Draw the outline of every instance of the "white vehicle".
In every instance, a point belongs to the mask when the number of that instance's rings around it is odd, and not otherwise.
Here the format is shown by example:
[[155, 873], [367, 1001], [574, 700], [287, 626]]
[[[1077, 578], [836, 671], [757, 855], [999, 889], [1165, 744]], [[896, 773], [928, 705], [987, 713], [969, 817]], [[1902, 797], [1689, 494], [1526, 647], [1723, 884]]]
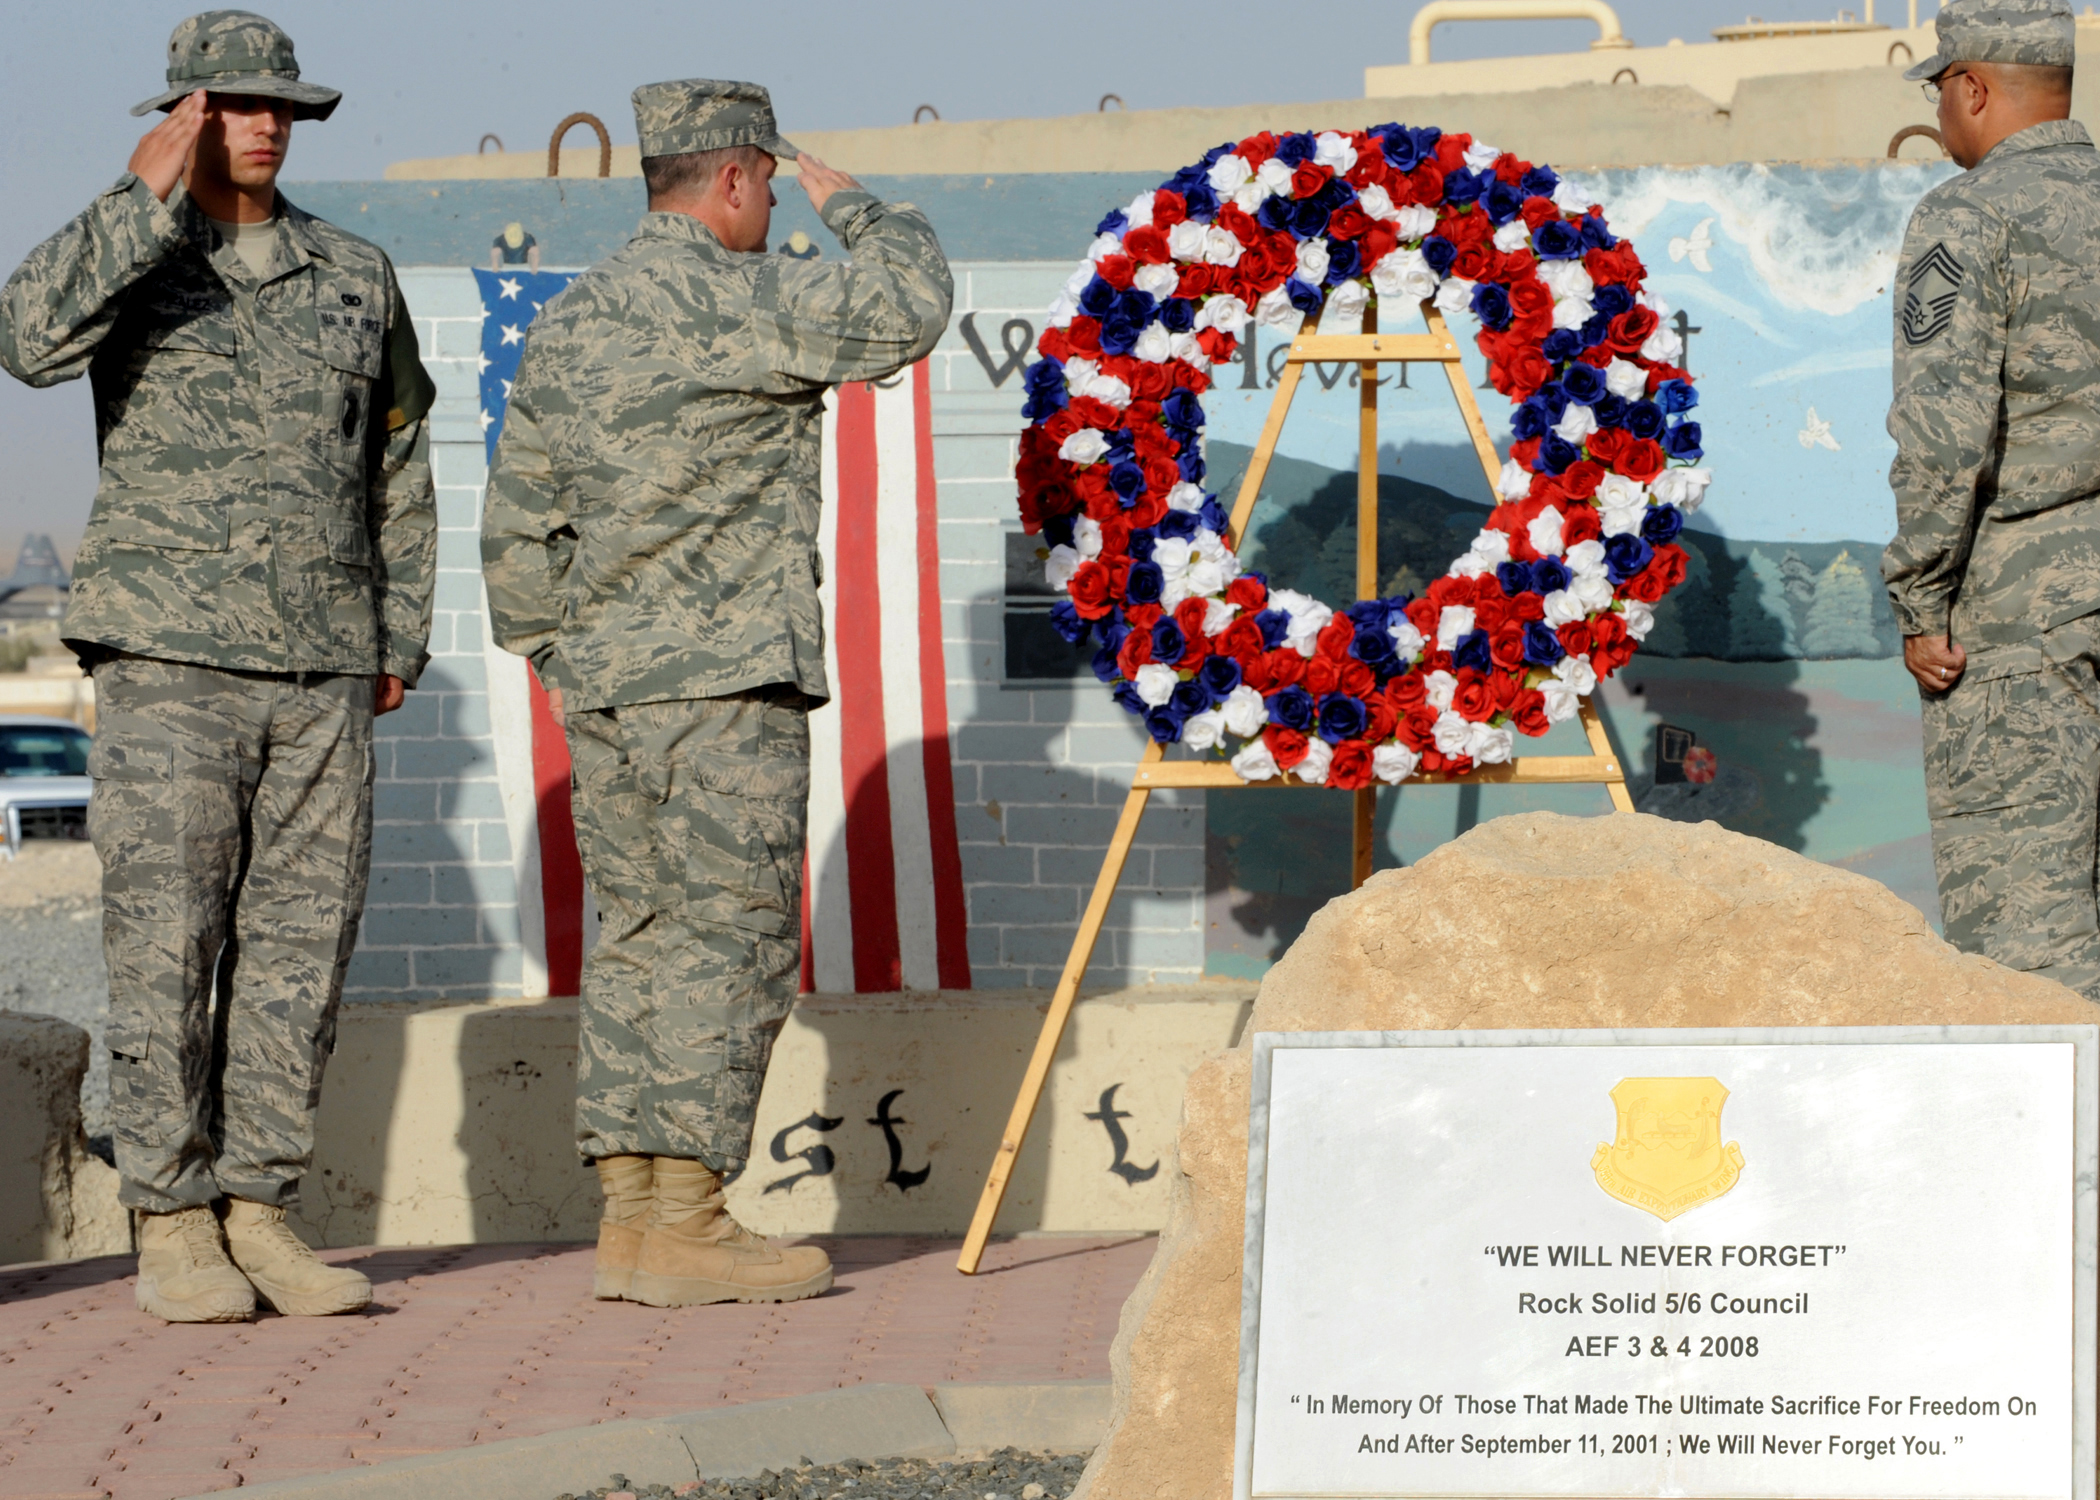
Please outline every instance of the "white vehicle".
[[0, 835], [5, 835], [0, 857], [14, 858], [25, 838], [61, 838], [84, 840], [87, 836], [87, 807], [92, 784], [86, 770], [91, 736], [69, 720], [43, 716], [0, 715]]

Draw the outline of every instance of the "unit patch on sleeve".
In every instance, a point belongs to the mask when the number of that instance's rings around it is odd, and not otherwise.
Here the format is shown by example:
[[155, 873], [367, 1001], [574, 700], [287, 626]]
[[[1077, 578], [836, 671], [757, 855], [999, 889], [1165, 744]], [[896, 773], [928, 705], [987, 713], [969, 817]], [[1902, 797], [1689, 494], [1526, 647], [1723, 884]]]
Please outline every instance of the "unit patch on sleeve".
[[1965, 271], [1941, 241], [1936, 243], [1916, 262], [1909, 275], [1900, 326], [1905, 342], [1914, 347], [1931, 342], [1949, 326]]

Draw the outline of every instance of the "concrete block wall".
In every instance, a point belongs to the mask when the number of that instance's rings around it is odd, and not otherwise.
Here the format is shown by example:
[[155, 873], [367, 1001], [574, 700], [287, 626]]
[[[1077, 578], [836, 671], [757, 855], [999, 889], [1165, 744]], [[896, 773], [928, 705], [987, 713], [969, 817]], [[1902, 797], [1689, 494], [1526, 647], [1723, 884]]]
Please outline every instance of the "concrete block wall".
[[459, 268], [408, 268], [400, 271], [423, 357], [440, 391], [430, 424], [440, 535], [429, 666], [402, 709], [378, 722], [373, 867], [369, 898], [345, 993], [351, 1000], [514, 997], [525, 988], [515, 857], [497, 779], [485, 654], [486, 630], [478, 551], [478, 526], [485, 471], [477, 386], [482, 310], [472, 276]]
[[[981, 989], [1053, 985], [1060, 972], [1144, 744], [1139, 728], [1096, 684], [1007, 686], [1003, 681], [1004, 537], [1017, 528], [1012, 469], [1019, 418], [1019, 364], [998, 339], [1006, 320], [1021, 316], [1039, 330], [1042, 310], [1070, 269], [1064, 262], [957, 264], [957, 317], [932, 359], [932, 392], [947, 687], [973, 979]], [[484, 608], [478, 565], [478, 521], [486, 471], [478, 395], [481, 306], [471, 273], [461, 268], [403, 268], [401, 276], [425, 360], [440, 390], [433, 421], [433, 462], [441, 530], [430, 668], [405, 708], [379, 723], [373, 882], [347, 992], [352, 999], [508, 997], [545, 991], [543, 973], [520, 926], [519, 878], [533, 869], [510, 836], [497, 777]], [[1189, 983], [1203, 976], [1204, 811], [1201, 792], [1155, 793], [1089, 973], [1089, 984]], [[960, 330], [970, 313], [995, 362], [988, 371]]]

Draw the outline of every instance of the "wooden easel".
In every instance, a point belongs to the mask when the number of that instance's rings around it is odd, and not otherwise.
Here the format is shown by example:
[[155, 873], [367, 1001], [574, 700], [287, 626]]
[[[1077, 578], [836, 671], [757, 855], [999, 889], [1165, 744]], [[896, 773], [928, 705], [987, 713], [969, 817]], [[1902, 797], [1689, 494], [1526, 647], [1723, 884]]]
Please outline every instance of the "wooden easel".
[[[1361, 335], [1318, 335], [1316, 314], [1309, 317], [1287, 351], [1287, 362], [1231, 514], [1229, 543], [1238, 550], [1306, 365], [1320, 362], [1356, 362], [1359, 366], [1359, 472], [1357, 518], [1357, 593], [1360, 600], [1378, 597], [1377, 368], [1380, 363], [1419, 362], [1442, 365], [1492, 491], [1502, 464], [1461, 364], [1461, 354], [1441, 314], [1426, 300], [1421, 307], [1429, 333], [1418, 335], [1378, 334], [1375, 304], [1366, 308]], [[1167, 788], [1297, 787], [1311, 785], [1286, 774], [1262, 783], [1246, 783], [1226, 764], [1215, 761], [1166, 761], [1161, 744], [1146, 745], [990, 1170], [957, 1264], [964, 1274], [975, 1274], [1151, 791]], [[1418, 774], [1402, 784], [1603, 784], [1618, 812], [1634, 811], [1623, 768], [1589, 699], [1582, 700], [1579, 718], [1593, 752], [1587, 756], [1521, 757], [1460, 775]], [[1369, 878], [1372, 864], [1376, 787], [1354, 792], [1352, 890]]]

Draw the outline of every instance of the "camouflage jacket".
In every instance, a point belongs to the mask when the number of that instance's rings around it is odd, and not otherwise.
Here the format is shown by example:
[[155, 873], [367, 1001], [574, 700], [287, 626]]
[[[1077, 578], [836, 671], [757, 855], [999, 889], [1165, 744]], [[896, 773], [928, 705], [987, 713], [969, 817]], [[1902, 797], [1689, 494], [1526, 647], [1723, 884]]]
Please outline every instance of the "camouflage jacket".
[[822, 217], [854, 257], [849, 265], [728, 251], [700, 222], [679, 213], [651, 213], [627, 246], [580, 277], [545, 307], [530, 329], [489, 480], [481, 540], [494, 639], [534, 662], [543, 682], [579, 709], [721, 695], [778, 682], [826, 699], [818, 549], [823, 393], [832, 384], [883, 377], [927, 355], [946, 326], [953, 281], [930, 224], [917, 209], [845, 190], [827, 200]]
[[413, 685], [426, 659], [437, 531], [423, 419], [434, 395], [392, 267], [379, 249], [280, 200], [274, 263], [260, 283], [179, 186], [164, 204], [128, 173], [22, 263], [0, 293], [0, 367], [40, 388], [89, 374], [96, 403], [102, 473], [61, 631], [70, 644], [243, 670], [393, 673]]
[[1894, 397], [1887, 424], [1898, 450], [1890, 471], [1899, 527], [1883, 558], [1883, 572], [1903, 634], [1951, 634], [1970, 649], [2012, 645], [2100, 608], [2100, 281], [2091, 264], [2100, 238], [2100, 158], [2083, 124], [2061, 120], [2032, 126], [1996, 145], [1974, 169], [1928, 192], [1910, 218], [1895, 289]]

